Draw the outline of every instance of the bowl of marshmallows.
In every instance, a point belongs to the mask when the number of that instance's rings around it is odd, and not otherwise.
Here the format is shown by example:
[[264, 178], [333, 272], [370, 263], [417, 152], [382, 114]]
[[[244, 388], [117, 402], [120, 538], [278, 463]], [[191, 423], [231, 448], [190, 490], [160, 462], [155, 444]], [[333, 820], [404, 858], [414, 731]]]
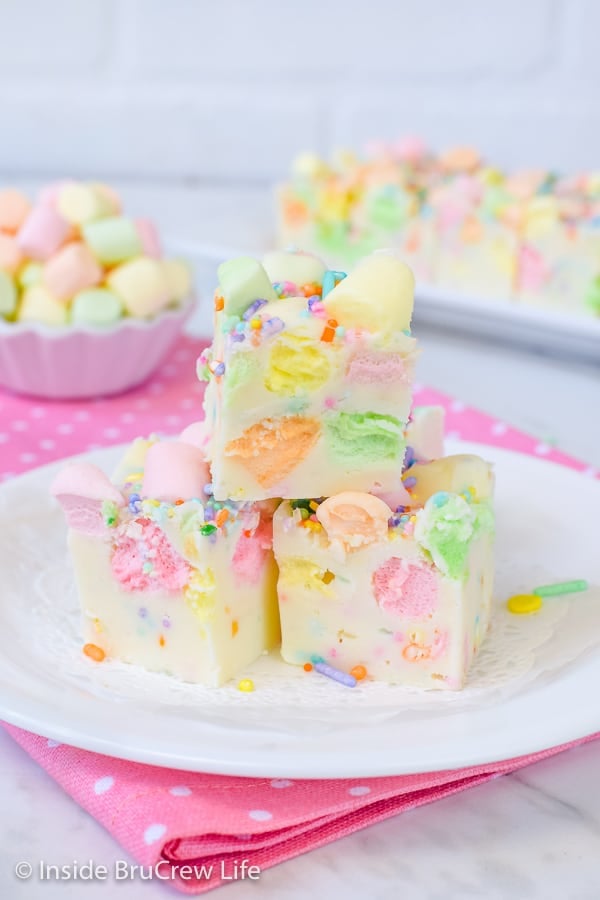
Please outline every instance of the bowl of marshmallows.
[[122, 392], [144, 382], [163, 360], [182, 330], [194, 306], [190, 271], [183, 261], [163, 257], [158, 231], [150, 220], [124, 216], [118, 194], [105, 184], [66, 182], [44, 188], [33, 202], [17, 189], [0, 189], [0, 386], [19, 393], [52, 399], [78, 399]]

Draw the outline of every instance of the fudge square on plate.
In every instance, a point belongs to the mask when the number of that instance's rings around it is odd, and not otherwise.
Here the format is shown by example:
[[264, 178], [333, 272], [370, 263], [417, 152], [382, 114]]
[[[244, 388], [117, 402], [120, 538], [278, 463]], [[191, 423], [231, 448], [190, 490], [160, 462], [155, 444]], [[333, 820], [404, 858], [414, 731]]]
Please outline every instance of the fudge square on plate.
[[404, 433], [410, 409], [416, 342], [410, 333], [414, 284], [411, 270], [390, 251], [379, 251], [364, 259], [350, 275], [331, 271], [315, 256], [299, 252], [272, 252], [261, 263], [251, 258], [232, 259], [219, 267], [219, 285], [215, 297], [215, 332], [212, 347], [203, 353], [198, 364], [199, 376], [208, 380], [205, 401], [206, 422], [212, 434], [209, 447], [215, 499], [236, 501], [327, 496], [346, 490], [389, 491], [398, 488], [405, 449]]
[[379, 497], [349, 490], [322, 500], [284, 501], [274, 515], [274, 550], [279, 569], [278, 589], [284, 661], [297, 665], [324, 662], [344, 672], [362, 671], [360, 675], [409, 687], [450, 690], [462, 689], [471, 663], [488, 629], [493, 581], [493, 546], [494, 518], [492, 508], [493, 477], [489, 465], [476, 456], [460, 455], [414, 465], [405, 472], [406, 504], [395, 511]]
[[210, 473], [202, 451], [201, 429], [192, 425], [176, 442], [136, 440], [119, 465], [115, 485], [97, 466], [83, 461], [66, 466], [55, 479], [52, 491], [63, 507], [69, 528], [68, 540], [83, 616], [84, 652], [95, 660], [116, 659], [175, 676], [181, 680], [217, 687], [235, 676], [264, 652], [278, 645], [280, 636], [276, 589], [276, 567], [273, 560], [271, 511], [251, 503], [216, 502], [210, 492]]

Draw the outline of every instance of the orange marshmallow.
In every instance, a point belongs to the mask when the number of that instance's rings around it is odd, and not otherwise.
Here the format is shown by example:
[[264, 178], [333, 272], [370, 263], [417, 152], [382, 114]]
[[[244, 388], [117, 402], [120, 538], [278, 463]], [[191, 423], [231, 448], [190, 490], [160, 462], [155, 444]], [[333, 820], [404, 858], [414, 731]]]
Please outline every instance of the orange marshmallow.
[[27, 198], [19, 190], [8, 188], [0, 191], [0, 230], [12, 233], [17, 232], [25, 220], [30, 210], [31, 205]]
[[81, 291], [99, 284], [103, 276], [103, 271], [86, 245], [78, 241], [65, 246], [49, 259], [44, 266], [42, 278], [44, 284], [53, 295], [65, 302]]
[[15, 239], [12, 235], [0, 232], [0, 269], [12, 274], [13, 276], [24, 260], [23, 255]]

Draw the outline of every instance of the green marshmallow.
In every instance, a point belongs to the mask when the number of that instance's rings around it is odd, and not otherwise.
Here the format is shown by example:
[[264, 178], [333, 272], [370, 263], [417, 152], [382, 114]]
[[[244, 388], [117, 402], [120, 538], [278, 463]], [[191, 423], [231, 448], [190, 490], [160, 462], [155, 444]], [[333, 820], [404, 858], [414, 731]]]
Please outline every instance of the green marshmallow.
[[42, 277], [43, 267], [41, 263], [30, 261], [21, 269], [17, 277], [18, 282], [21, 288], [25, 289], [40, 281]]
[[13, 279], [5, 272], [0, 269], [0, 315], [5, 316], [11, 316], [15, 311], [17, 303], [17, 291]]
[[263, 299], [270, 302], [278, 299], [267, 274], [262, 265], [256, 260], [250, 257], [239, 257], [220, 264], [218, 271], [219, 289], [224, 301], [224, 309], [226, 313], [240, 315], [257, 299]]
[[332, 451], [340, 460], [353, 463], [355, 467], [387, 460], [400, 459], [404, 452], [405, 444], [402, 425], [399, 420], [391, 416], [374, 413], [350, 413], [340, 412], [325, 417], [325, 426]]
[[106, 265], [111, 265], [126, 261], [143, 253], [142, 243], [134, 222], [128, 218], [120, 217], [110, 217], [91, 222], [83, 227], [82, 232], [85, 241], [98, 261]]
[[102, 327], [111, 325], [118, 321], [123, 315], [123, 306], [116, 294], [108, 289], [100, 288], [85, 290], [75, 296], [72, 306], [72, 321], [75, 323]]

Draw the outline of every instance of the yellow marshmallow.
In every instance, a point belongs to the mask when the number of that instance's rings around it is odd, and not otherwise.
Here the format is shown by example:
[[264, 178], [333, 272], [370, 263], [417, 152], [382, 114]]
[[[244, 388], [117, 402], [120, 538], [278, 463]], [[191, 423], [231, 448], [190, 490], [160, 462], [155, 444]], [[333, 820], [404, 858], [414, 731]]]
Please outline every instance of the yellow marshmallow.
[[106, 193], [98, 186], [81, 183], [72, 183], [64, 186], [60, 191], [57, 202], [57, 208], [62, 217], [72, 224], [80, 226], [104, 217], [114, 215], [114, 204]]
[[40, 322], [52, 326], [58, 326], [66, 324], [68, 320], [68, 310], [65, 304], [60, 301], [43, 286], [37, 284], [26, 289], [22, 296], [18, 314], [18, 321]]
[[392, 333], [409, 329], [413, 310], [414, 277], [410, 268], [391, 251], [379, 251], [362, 260], [352, 273], [343, 280], [325, 297], [323, 302], [328, 314], [340, 324], [348, 328], [362, 328], [372, 332]]
[[107, 284], [121, 299], [127, 312], [134, 316], [142, 317], [155, 315], [169, 303], [170, 297], [169, 283], [166, 276], [161, 262], [150, 258], [140, 257], [123, 264], [114, 269], [107, 278]]
[[162, 262], [163, 272], [169, 286], [169, 299], [178, 302], [180, 302], [190, 297], [192, 293], [192, 279], [190, 270], [187, 264], [181, 260], [175, 259], [169, 259]]

